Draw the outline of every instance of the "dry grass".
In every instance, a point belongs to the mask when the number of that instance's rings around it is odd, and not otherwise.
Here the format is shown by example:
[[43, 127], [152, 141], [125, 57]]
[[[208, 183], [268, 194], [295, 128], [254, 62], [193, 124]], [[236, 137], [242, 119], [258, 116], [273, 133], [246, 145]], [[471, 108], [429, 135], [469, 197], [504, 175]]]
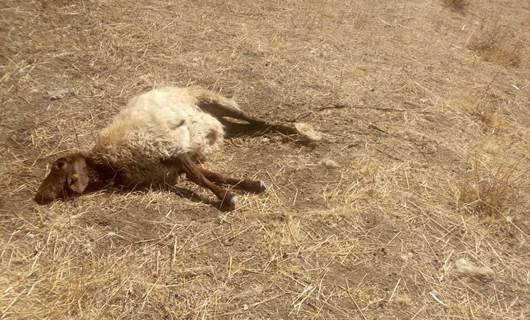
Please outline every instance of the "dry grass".
[[475, 36], [469, 41], [469, 47], [474, 51], [482, 58], [486, 61], [500, 64], [507, 67], [518, 67], [521, 65], [524, 54], [523, 50], [524, 46], [524, 42], [520, 40], [516, 34], [509, 25], [501, 25], [497, 23], [490, 25], [482, 26]]
[[498, 133], [509, 128], [510, 122], [506, 115], [502, 111], [507, 109], [506, 102], [501, 95], [491, 91], [491, 84], [485, 87], [475, 90], [466, 90], [464, 96], [459, 97], [458, 103], [464, 112], [465, 112], [481, 126], [484, 132], [489, 133]]
[[[528, 18], [518, 5], [507, 6], [493, 1], [473, 1], [473, 15], [456, 15], [440, 8], [439, 2], [413, 1], [296, 1], [276, 2], [255, 0], [247, 2], [142, 0], [40, 1], [5, 0], [0, 3], [0, 235], [0, 319], [512, 319], [527, 319], [530, 313], [529, 182], [530, 66], [522, 60], [526, 51], [512, 51], [522, 59], [514, 69], [511, 43], [529, 43], [529, 28], [519, 28]], [[239, 210], [225, 215], [207, 203], [188, 199], [179, 188], [130, 192], [109, 191], [86, 195], [73, 200], [39, 207], [31, 199], [51, 160], [72, 149], [89, 147], [96, 133], [132, 94], [167, 82], [180, 85], [199, 84], [235, 97], [247, 112], [274, 119], [300, 119], [322, 130], [328, 142], [311, 147], [301, 146], [279, 136], [234, 139], [226, 143], [226, 151], [212, 158], [208, 166], [226, 173], [265, 179], [271, 187], [263, 196], [243, 195]], [[474, 21], [498, 21], [517, 30], [512, 38], [474, 30]], [[456, 261], [467, 261], [489, 272], [487, 280], [460, 273]], [[209, 193], [183, 182], [178, 186], [209, 198]], [[48, 90], [67, 89], [64, 97], [51, 101]], [[324, 166], [325, 159], [332, 159], [338, 166]]]
[[458, 202], [460, 207], [466, 211], [473, 213], [491, 216], [497, 216], [505, 215], [511, 211], [511, 208], [516, 208], [522, 205], [518, 193], [521, 188], [521, 177], [514, 177], [515, 173], [513, 168], [505, 167], [500, 167], [492, 172], [481, 172], [476, 168], [466, 176], [462, 180], [459, 187]]

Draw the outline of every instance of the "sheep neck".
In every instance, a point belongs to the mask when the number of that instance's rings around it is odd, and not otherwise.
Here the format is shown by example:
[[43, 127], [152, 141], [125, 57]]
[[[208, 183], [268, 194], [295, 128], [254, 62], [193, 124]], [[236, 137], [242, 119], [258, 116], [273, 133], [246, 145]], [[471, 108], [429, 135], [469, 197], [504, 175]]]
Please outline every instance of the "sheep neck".
[[88, 154], [90, 155], [85, 155], [85, 160], [87, 164], [89, 180], [89, 184], [87, 187], [87, 191], [95, 191], [100, 190], [115, 184], [118, 177], [118, 172], [111, 164], [104, 160], [100, 159], [92, 154]]

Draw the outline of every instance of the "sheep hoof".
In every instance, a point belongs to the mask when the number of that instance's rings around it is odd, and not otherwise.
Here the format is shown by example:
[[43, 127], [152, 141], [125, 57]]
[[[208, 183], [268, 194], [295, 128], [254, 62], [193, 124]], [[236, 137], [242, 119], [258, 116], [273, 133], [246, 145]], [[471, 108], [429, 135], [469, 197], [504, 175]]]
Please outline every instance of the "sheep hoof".
[[259, 181], [258, 182], [257, 192], [260, 193], [264, 192], [267, 188], [267, 186], [265, 182], [261, 180]]
[[222, 209], [225, 211], [230, 211], [235, 210], [237, 202], [238, 202], [238, 197], [236, 196], [232, 196], [231, 198], [227, 199], [224, 200], [222, 204]]

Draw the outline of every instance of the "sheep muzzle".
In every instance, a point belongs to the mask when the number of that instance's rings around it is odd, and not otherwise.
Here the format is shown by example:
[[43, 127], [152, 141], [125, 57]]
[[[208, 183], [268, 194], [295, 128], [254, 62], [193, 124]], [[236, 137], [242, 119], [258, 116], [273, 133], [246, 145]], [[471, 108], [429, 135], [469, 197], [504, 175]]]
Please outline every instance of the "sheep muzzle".
[[89, 182], [86, 160], [82, 155], [72, 155], [68, 157], [61, 158], [55, 161], [50, 172], [40, 186], [34, 199], [39, 204], [46, 204], [60, 198], [64, 198], [75, 193], [79, 194], [83, 193]]
[[46, 204], [51, 202], [57, 199], [62, 197], [64, 198], [67, 192], [66, 183], [67, 176], [65, 172], [57, 172], [52, 170], [45, 179], [40, 186], [38, 190], [34, 199], [38, 204]]

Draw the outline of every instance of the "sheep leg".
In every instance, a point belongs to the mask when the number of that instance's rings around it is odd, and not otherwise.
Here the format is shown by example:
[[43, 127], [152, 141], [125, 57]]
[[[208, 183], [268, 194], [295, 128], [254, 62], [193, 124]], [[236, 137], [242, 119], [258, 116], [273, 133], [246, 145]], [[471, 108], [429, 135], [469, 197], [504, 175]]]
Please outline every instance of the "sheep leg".
[[254, 193], [261, 193], [265, 191], [266, 187], [265, 183], [262, 181], [234, 178], [230, 177], [217, 173], [213, 172], [201, 167], [198, 168], [204, 176], [208, 179], [214, 182], [226, 185], [230, 185], [236, 188], [246, 191]]
[[179, 156], [178, 155], [177, 159], [188, 179], [198, 185], [211, 190], [217, 197], [221, 202], [221, 208], [228, 210], [234, 210], [237, 201], [237, 197], [227, 189], [219, 186], [210, 181], [201, 171], [199, 166], [193, 162], [188, 154], [183, 154]]
[[226, 136], [229, 138], [236, 137], [244, 135], [253, 136], [260, 136], [272, 131], [282, 133], [287, 135], [296, 134], [299, 132], [292, 126], [263, 122], [265, 123], [238, 123], [227, 120], [229, 119], [220, 118], [219, 120], [225, 128]]
[[235, 123], [230, 121], [226, 119], [218, 119], [221, 121], [228, 131], [237, 132], [262, 131], [263, 132], [274, 131], [289, 135], [290, 134], [296, 134], [298, 133], [297, 129], [293, 126], [286, 125], [282, 124], [273, 123], [253, 117], [239, 110], [227, 110], [224, 116], [238, 120], [246, 121], [248, 123]]
[[[198, 106], [204, 111], [219, 119], [229, 130], [236, 131], [242, 131], [246, 132], [253, 131], [269, 131], [271, 130], [286, 134], [296, 134], [299, 132], [292, 126], [272, 123], [249, 115], [239, 109], [235, 101], [211, 91], [199, 88], [195, 88], [191, 90], [197, 99]], [[221, 118], [225, 117], [232, 118], [237, 120], [241, 120], [247, 122], [246, 124], [234, 123]]]

